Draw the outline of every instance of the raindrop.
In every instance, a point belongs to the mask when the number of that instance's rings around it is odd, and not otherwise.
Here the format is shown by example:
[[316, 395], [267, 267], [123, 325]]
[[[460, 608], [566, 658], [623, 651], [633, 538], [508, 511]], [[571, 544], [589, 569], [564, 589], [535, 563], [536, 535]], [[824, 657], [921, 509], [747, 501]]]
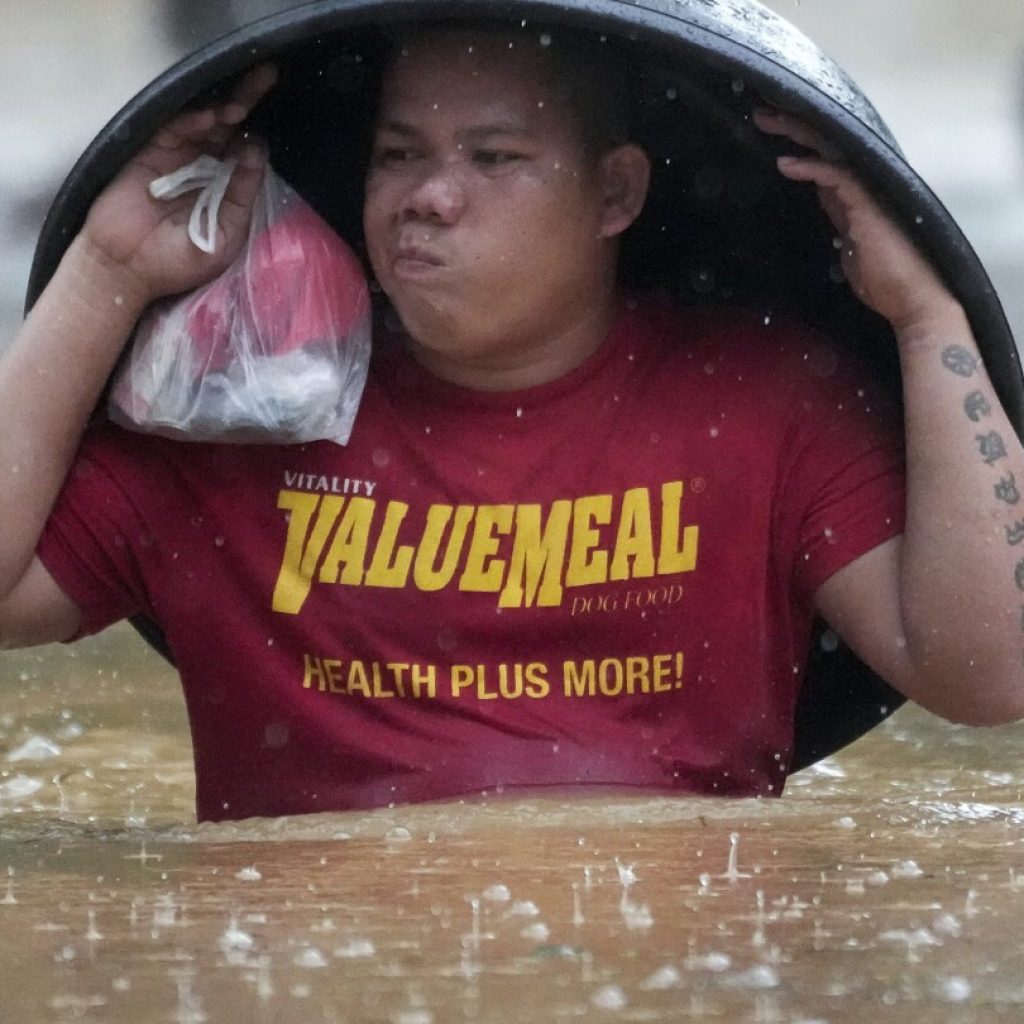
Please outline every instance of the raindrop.
[[234, 877], [239, 880], [248, 881], [261, 881], [263, 876], [255, 866], [248, 866], [241, 869], [235, 873]]
[[256, 943], [250, 934], [240, 929], [236, 919], [232, 918], [227, 927], [218, 940], [218, 945], [221, 951], [226, 955], [239, 952], [243, 953], [251, 951]]
[[672, 988], [681, 982], [681, 975], [677, 968], [671, 965], [665, 965], [646, 978], [640, 985], [641, 989], [647, 991], [657, 991]]
[[730, 833], [730, 847], [727, 866], [725, 873], [721, 876], [731, 883], [735, 883], [738, 879], [752, 877], [748, 874], [742, 873], [738, 871], [738, 849], [740, 838], [740, 834], [736, 832]]
[[50, 760], [61, 755], [62, 748], [48, 739], [37, 735], [33, 735], [18, 747], [7, 754], [6, 760], [11, 763], [22, 761], [37, 761]]
[[687, 959], [686, 967], [691, 970], [705, 970], [714, 973], [721, 973], [729, 969], [733, 963], [730, 955], [718, 952], [712, 952], [702, 956], [694, 956]]
[[937, 988], [938, 996], [948, 1002], [964, 1002], [971, 997], [973, 990], [971, 983], [963, 977], [955, 976], [944, 979], [940, 982]]
[[0, 783], [0, 799], [20, 800], [33, 794], [43, 787], [42, 781], [20, 774]]
[[326, 967], [328, 962], [321, 951], [315, 947], [311, 946], [302, 950], [294, 957], [293, 962], [296, 966], [312, 969]]
[[906, 879], [911, 879], [920, 877], [925, 873], [914, 860], [905, 860], [894, 864], [891, 870], [892, 877]]
[[2, 900], [0, 900], [0, 904], [5, 905], [14, 905], [18, 902], [13, 893], [13, 889], [14, 867], [9, 865], [7, 869], [8, 879], [6, 893]]
[[616, 866], [620, 885], [627, 889], [639, 880], [634, 870], [635, 865], [624, 865], [616, 858]]
[[423, 1008], [415, 1008], [397, 1011], [392, 1017], [393, 1024], [433, 1024], [434, 1019], [434, 1015], [430, 1010]]
[[766, 989], [778, 987], [780, 980], [777, 971], [769, 965], [756, 965], [747, 970], [723, 980], [723, 987], [738, 989]]
[[524, 900], [526, 901], [515, 901], [507, 913], [511, 916], [530, 917], [538, 916], [540, 912], [536, 904], [532, 901]]
[[371, 940], [363, 938], [353, 938], [344, 945], [333, 950], [333, 955], [338, 958], [347, 959], [352, 959], [372, 957], [376, 954], [376, 949], [374, 944]]
[[627, 1005], [627, 999], [621, 987], [611, 984], [603, 987], [595, 992], [590, 999], [595, 1008], [615, 1010], [622, 1009]]

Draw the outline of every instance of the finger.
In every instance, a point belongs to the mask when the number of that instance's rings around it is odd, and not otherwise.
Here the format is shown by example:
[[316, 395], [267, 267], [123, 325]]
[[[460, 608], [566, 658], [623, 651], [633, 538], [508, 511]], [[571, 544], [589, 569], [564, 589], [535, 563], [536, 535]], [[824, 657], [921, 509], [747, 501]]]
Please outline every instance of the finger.
[[223, 146], [231, 136], [235, 127], [247, 118], [252, 109], [278, 80], [278, 69], [272, 64], [262, 64], [248, 71], [234, 88], [228, 101], [220, 105], [185, 111], [172, 118], [155, 136], [153, 142], [162, 148], [178, 148], [186, 143], [207, 143]]
[[818, 196], [821, 207], [841, 237], [838, 242], [845, 248], [851, 243], [849, 237], [851, 227], [850, 210], [837, 195], [834, 189], [818, 189]]
[[152, 144], [160, 148], [172, 149], [179, 148], [183, 143], [199, 139], [216, 126], [217, 120], [215, 112], [211, 109], [185, 111], [170, 120], [153, 137]]
[[790, 180], [801, 182], [812, 182], [824, 188], [834, 188], [849, 196], [869, 200], [868, 193], [849, 170], [827, 159], [807, 157], [783, 156], [777, 158], [777, 165], [781, 173]]
[[753, 116], [756, 126], [766, 134], [788, 138], [799, 145], [817, 152], [821, 156], [834, 162], [842, 162], [842, 152], [824, 136], [799, 119], [781, 112], [765, 108], [758, 108], [753, 111]]
[[821, 206], [840, 234], [847, 235], [850, 229], [851, 213], [854, 209], [876, 206], [869, 193], [849, 171], [828, 161], [810, 158], [780, 157], [778, 161], [780, 171], [791, 180], [813, 184], [818, 187], [818, 195]]
[[253, 205], [264, 175], [267, 163], [267, 150], [262, 141], [253, 136], [235, 138], [228, 149], [227, 156], [238, 161], [226, 189], [221, 209], [222, 226], [226, 233], [246, 229], [251, 218]]
[[[253, 68], [245, 74], [232, 91], [230, 100], [223, 109], [225, 113], [230, 112], [232, 117], [238, 117], [235, 123], [240, 123], [274, 85], [278, 81], [279, 73], [277, 67], [269, 63], [264, 63]], [[244, 109], [244, 114], [239, 118], [238, 113]]]

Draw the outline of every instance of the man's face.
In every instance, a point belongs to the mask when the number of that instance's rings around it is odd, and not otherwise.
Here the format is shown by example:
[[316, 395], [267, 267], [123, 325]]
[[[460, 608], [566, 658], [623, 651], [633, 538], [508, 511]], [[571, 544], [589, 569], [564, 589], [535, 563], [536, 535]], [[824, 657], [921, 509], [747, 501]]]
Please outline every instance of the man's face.
[[521, 358], [539, 343], [560, 334], [582, 310], [605, 298], [614, 252], [602, 226], [603, 197], [595, 169], [587, 165], [579, 135], [568, 112], [552, 97], [538, 41], [524, 35], [514, 40], [486, 34], [455, 31], [418, 37], [397, 58], [384, 83], [372, 163], [368, 176], [364, 220], [370, 258], [378, 281], [394, 305], [415, 345], [442, 359], [487, 366]]

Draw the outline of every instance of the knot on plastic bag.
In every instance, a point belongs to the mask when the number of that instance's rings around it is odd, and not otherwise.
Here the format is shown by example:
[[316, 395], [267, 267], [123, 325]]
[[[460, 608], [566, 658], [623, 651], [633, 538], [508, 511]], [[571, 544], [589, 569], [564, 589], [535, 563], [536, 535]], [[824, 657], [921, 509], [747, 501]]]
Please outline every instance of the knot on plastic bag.
[[204, 155], [176, 171], [155, 180], [149, 185], [149, 192], [154, 199], [169, 200], [199, 189], [199, 193], [191, 213], [188, 226], [189, 239], [202, 251], [211, 254], [215, 251], [219, 209], [237, 162], [233, 159], [221, 160], [208, 155]]

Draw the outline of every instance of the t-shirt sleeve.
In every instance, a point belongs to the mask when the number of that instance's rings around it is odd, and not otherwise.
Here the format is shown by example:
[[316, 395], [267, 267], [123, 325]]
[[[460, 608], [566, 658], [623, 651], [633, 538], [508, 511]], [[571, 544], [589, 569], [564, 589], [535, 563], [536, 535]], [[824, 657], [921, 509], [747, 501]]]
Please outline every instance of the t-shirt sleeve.
[[83, 615], [80, 630], [72, 640], [95, 633], [117, 621], [139, 613], [153, 614], [137, 552], [152, 536], [126, 485], [117, 470], [116, 444], [108, 433], [100, 431], [88, 435], [80, 450], [45, 527], [37, 547], [37, 555], [63, 591], [77, 604]]
[[820, 340], [809, 348], [805, 365], [794, 393], [793, 412], [786, 434], [786, 449], [776, 502], [779, 513], [777, 526], [786, 537], [782, 549], [793, 553], [791, 569], [796, 598], [810, 606], [817, 589], [835, 573], [868, 552], [903, 532], [905, 519], [905, 451], [898, 396], [884, 391], [884, 386], [829, 342]]

